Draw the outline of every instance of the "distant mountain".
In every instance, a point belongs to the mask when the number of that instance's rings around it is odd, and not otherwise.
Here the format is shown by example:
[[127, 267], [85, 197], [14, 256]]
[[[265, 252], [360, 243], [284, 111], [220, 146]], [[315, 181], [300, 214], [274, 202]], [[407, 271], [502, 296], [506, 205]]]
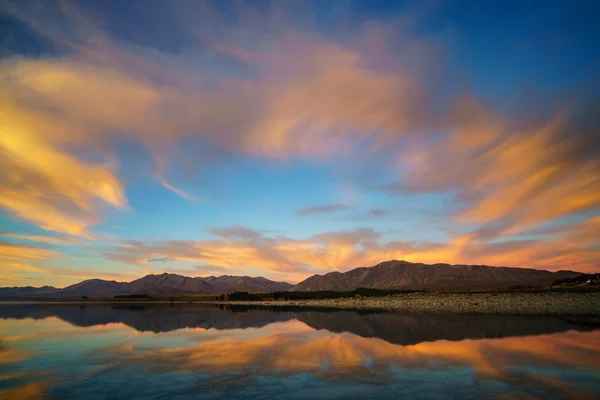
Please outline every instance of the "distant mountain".
[[259, 277], [253, 278], [245, 276], [223, 276], [219, 277], [210, 277], [204, 279], [214, 287], [216, 291], [221, 293], [226, 292], [242, 291], [243, 292], [261, 292], [284, 291], [289, 290], [293, 285], [283, 282], [274, 282], [263, 277]]
[[35, 287], [28, 286], [26, 287], [6, 287], [0, 288], [0, 298], [10, 297], [22, 295], [48, 294], [50, 294], [61, 290], [51, 286]]
[[93, 297], [110, 297], [118, 295], [146, 294], [151, 295], [207, 294], [229, 293], [237, 291], [267, 292], [288, 290], [293, 286], [286, 282], [280, 282], [272, 281], [262, 277], [232, 276], [211, 277], [203, 278], [198, 277], [194, 278], [173, 274], [164, 273], [159, 275], [149, 275], [131, 282], [120, 282], [97, 279], [91, 279], [60, 289], [49, 287], [38, 288], [28, 287], [0, 288], [0, 298], [65, 298], [86, 296]]
[[494, 267], [478, 265], [423, 264], [392, 260], [370, 267], [357, 268], [344, 273], [334, 272], [323, 275], [314, 275], [294, 286], [291, 291], [318, 291], [325, 290], [344, 291], [359, 288], [394, 289], [398, 288], [409, 289], [444, 290], [499, 289], [519, 285], [550, 285], [554, 280], [579, 276], [580, 272], [564, 271], [553, 272], [542, 270], [520, 268]]
[[131, 282], [127, 285], [128, 293], [133, 294], [198, 294], [229, 293], [237, 291], [260, 292], [268, 292], [289, 290], [293, 285], [286, 282], [277, 282], [261, 277], [235, 276], [224, 276], [216, 277], [212, 276], [205, 278], [194, 278], [173, 274], [165, 274], [158, 275], [149, 275]]
[[197, 294], [220, 293], [213, 288], [211, 284], [205, 281], [204, 278], [194, 278], [173, 274], [169, 274], [165, 273], [160, 275], [149, 275], [131, 282], [127, 286], [127, 294], [147, 294], [151, 295], [164, 294]]
[[64, 288], [53, 293], [53, 295], [58, 295], [62, 297], [67, 297], [71, 296], [75, 297], [84, 296], [101, 296], [121, 294], [128, 294], [127, 283], [123, 282], [109, 281], [98, 279], [90, 279]]

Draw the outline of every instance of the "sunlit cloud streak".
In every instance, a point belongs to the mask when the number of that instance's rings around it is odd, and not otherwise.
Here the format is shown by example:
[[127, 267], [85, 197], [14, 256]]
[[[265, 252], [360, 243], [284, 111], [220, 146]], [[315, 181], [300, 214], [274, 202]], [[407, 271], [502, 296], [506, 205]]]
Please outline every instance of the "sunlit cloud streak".
[[600, 150], [598, 146], [598, 119], [599, 103], [573, 113], [559, 112], [549, 120], [520, 125], [496, 115], [472, 102], [467, 102], [459, 107], [453, 128], [447, 136], [436, 144], [431, 143], [404, 159], [405, 180], [397, 185], [397, 189], [418, 192], [431, 192], [457, 189], [466, 206], [457, 216], [458, 220], [479, 226], [476, 232], [478, 238], [488, 239], [525, 233], [537, 227], [571, 215], [598, 210], [600, 206]]
[[83, 242], [76, 237], [66, 236], [49, 236], [33, 235], [10, 233], [3, 233], [2, 236], [9, 238], [16, 239], [33, 242], [62, 245], [69, 245], [79, 243]]
[[187, 200], [193, 201], [196, 200], [196, 197], [186, 192], [181, 189], [174, 186], [162, 180], [161, 184], [166, 188], [170, 190], [178, 195], [183, 198]]
[[[44, 277], [52, 279], [52, 285], [63, 286], [73, 283], [73, 280], [81, 280], [93, 278], [98, 278], [123, 281], [137, 278], [139, 274], [134, 271], [127, 271], [123, 273], [80, 267], [75, 268], [53, 267], [46, 266], [49, 262], [58, 263], [64, 260], [65, 255], [56, 250], [29, 244], [19, 244], [0, 240], [0, 282], [4, 286], [12, 286], [20, 282], [26, 277], [33, 277], [37, 279], [28, 285], [37, 285], [40, 281], [45, 282]], [[39, 241], [35, 235], [32, 240]], [[50, 240], [51, 245], [56, 243]]]
[[33, 262], [44, 261], [53, 258], [58, 254], [55, 251], [48, 249], [37, 247], [31, 245], [19, 244], [4, 241], [0, 241], [0, 261], [13, 261], [20, 262], [18, 261]]

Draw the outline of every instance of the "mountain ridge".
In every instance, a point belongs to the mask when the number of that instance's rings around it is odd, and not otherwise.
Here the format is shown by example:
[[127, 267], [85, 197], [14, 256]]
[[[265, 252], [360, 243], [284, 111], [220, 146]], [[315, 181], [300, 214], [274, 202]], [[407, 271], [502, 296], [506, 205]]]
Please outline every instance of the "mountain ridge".
[[263, 277], [234, 276], [229, 275], [202, 277], [189, 277], [172, 273], [150, 274], [130, 282], [110, 281], [96, 278], [85, 280], [61, 289], [49, 286], [37, 288], [29, 286], [21, 287], [0, 288], [0, 298], [63, 297], [110, 297], [120, 295], [134, 295], [138, 294], [157, 295], [212, 294], [238, 292], [317, 291], [347, 291], [359, 288], [390, 289], [414, 289], [447, 291], [458, 290], [482, 290], [503, 289], [515, 286], [546, 286], [559, 279], [571, 278], [581, 275], [578, 271], [562, 270], [554, 272], [527, 268], [497, 267], [483, 265], [454, 265], [442, 263], [431, 264], [415, 263], [400, 260], [389, 260], [370, 267], [360, 267], [344, 272], [336, 271], [321, 275], [316, 274], [295, 285], [285, 282], [273, 281]]
[[211, 294], [216, 294], [243, 291], [253, 292], [262, 291], [281, 291], [290, 289], [293, 285], [289, 283], [273, 281], [262, 277], [234, 276], [225, 275], [218, 277], [189, 277], [177, 274], [163, 273], [161, 274], [150, 274], [130, 282], [120, 282], [113, 280], [106, 280], [95, 278], [85, 280], [61, 289], [45, 287], [26, 287], [0, 288], [0, 298], [27, 297], [78, 297], [82, 296], [99, 297], [142, 294], [155, 295]]
[[392, 260], [383, 262], [371, 267], [361, 267], [345, 272], [334, 271], [323, 275], [314, 275], [292, 287], [291, 291], [320, 291], [325, 290], [344, 291], [353, 290], [358, 288], [391, 289], [460, 290], [481, 289], [498, 289], [521, 285], [549, 285], [557, 279], [579, 276], [581, 273], [573, 271], [563, 270], [555, 272], [528, 268], [498, 267], [483, 265], [453, 265], [441, 263], [432, 264], [412, 263], [400, 260]]

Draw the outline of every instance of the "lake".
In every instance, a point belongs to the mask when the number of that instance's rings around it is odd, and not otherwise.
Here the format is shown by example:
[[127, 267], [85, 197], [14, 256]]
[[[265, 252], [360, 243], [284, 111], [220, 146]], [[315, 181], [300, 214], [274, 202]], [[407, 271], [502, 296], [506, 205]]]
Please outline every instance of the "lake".
[[363, 312], [315, 309], [278, 309], [192, 305], [106, 304], [102, 305], [42, 304], [0, 304], [0, 399], [7, 399], [322, 399], [513, 399], [573, 399], [600, 398], [600, 334], [598, 320], [536, 316], [422, 314], [402, 312]]

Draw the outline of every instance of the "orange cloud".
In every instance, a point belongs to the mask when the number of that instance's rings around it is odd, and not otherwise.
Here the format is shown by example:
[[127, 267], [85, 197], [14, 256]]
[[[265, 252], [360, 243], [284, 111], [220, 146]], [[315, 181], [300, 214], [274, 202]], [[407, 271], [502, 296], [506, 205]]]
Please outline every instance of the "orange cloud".
[[0, 241], [0, 284], [8, 286], [20, 282], [24, 273], [37, 273], [44, 272], [45, 268], [37, 264], [56, 259], [59, 255], [54, 251], [29, 245], [9, 243], [10, 242]]
[[[586, 115], [558, 113], [551, 119], [521, 127], [490, 112], [479, 105], [472, 102], [463, 104], [456, 113], [454, 126], [449, 136], [436, 145], [431, 144], [406, 159], [406, 188], [418, 191], [431, 191], [458, 188], [468, 204], [459, 216], [462, 221], [480, 226], [477, 234], [482, 237], [502, 237], [526, 232], [540, 225], [582, 212], [597, 210], [600, 206], [600, 160], [591, 152], [586, 155], [585, 143], [593, 139], [577, 119], [582, 119], [588, 124]], [[593, 113], [598, 111], [597, 106], [587, 111]]]
[[63, 245], [66, 244], [70, 244], [81, 243], [78, 238], [65, 236], [50, 236], [32, 235], [28, 235], [12, 233], [4, 233], [3, 236], [10, 238], [16, 239], [36, 242], [50, 244], [59, 244]]
[[[47, 230], [62, 232], [74, 235], [87, 236], [87, 228], [99, 220], [94, 199], [100, 199], [111, 205], [122, 208], [126, 206], [122, 185], [107, 167], [87, 164], [56, 148], [58, 135], [54, 139], [50, 134], [62, 124], [55, 121], [46, 121], [33, 110], [29, 112], [15, 104], [15, 99], [4, 96], [0, 100], [0, 112], [4, 115], [0, 140], [0, 152], [3, 156], [1, 161], [0, 206], [16, 216], [29, 221]], [[13, 94], [11, 82], [0, 84], [9, 93]]]
[[[115, 42], [81, 11], [72, 5], [38, 14], [36, 10], [14, 3], [7, 11], [59, 46], [66, 46], [72, 55], [55, 58], [30, 59], [17, 57], [0, 62], [0, 71], [7, 79], [0, 81], [0, 112], [3, 116], [0, 150], [3, 154], [0, 206], [12, 214], [48, 230], [89, 237], [89, 228], [101, 221], [97, 199], [116, 208], [127, 208], [127, 201], [122, 182], [116, 174], [111, 138], [128, 135], [138, 139], [149, 148], [156, 160], [155, 174], [164, 187], [189, 200], [192, 196], [167, 182], [163, 175], [178, 141], [184, 138], [202, 138], [227, 151], [242, 152], [274, 158], [306, 157], [311, 158], [351, 150], [367, 138], [407, 132], [426, 121], [420, 109], [427, 97], [419, 82], [425, 65], [433, 52], [424, 51], [430, 45], [410, 38], [387, 38], [403, 45], [410, 68], [399, 58], [393, 60], [393, 68], [383, 68], [371, 62], [376, 58], [369, 46], [373, 35], [385, 35], [374, 27], [360, 33], [352, 46], [335, 43], [290, 30], [281, 36], [275, 36], [253, 51], [257, 56], [247, 57], [247, 32], [221, 36], [222, 43], [209, 43], [215, 57], [235, 57], [258, 72], [254, 78], [213, 74], [211, 63], [196, 63], [197, 53], [164, 54]], [[91, 151], [105, 163], [90, 163], [71, 149]], [[58, 11], [68, 26], [58, 26], [49, 15]]]
[[[59, 285], [73, 284], [82, 279], [99, 278], [122, 281], [135, 279], [141, 276], [139, 274], [131, 273], [112, 272], [107, 270], [99, 271], [93, 269], [80, 267], [73, 269], [68, 268], [46, 267], [46, 263], [59, 261], [62, 255], [54, 250], [30, 245], [0, 241], [0, 283], [4, 286], [11, 286], [25, 283], [30, 286], [32, 284], [24, 279], [35, 277], [38, 282], [42, 281], [46, 284]], [[25, 238], [39, 241], [37, 236], [31, 237], [25, 235]], [[5, 235], [12, 237], [16, 235]]]
[[0, 262], [35, 262], [46, 261], [56, 257], [57, 253], [51, 250], [41, 248], [28, 245], [10, 243], [8, 242], [0, 241]]

